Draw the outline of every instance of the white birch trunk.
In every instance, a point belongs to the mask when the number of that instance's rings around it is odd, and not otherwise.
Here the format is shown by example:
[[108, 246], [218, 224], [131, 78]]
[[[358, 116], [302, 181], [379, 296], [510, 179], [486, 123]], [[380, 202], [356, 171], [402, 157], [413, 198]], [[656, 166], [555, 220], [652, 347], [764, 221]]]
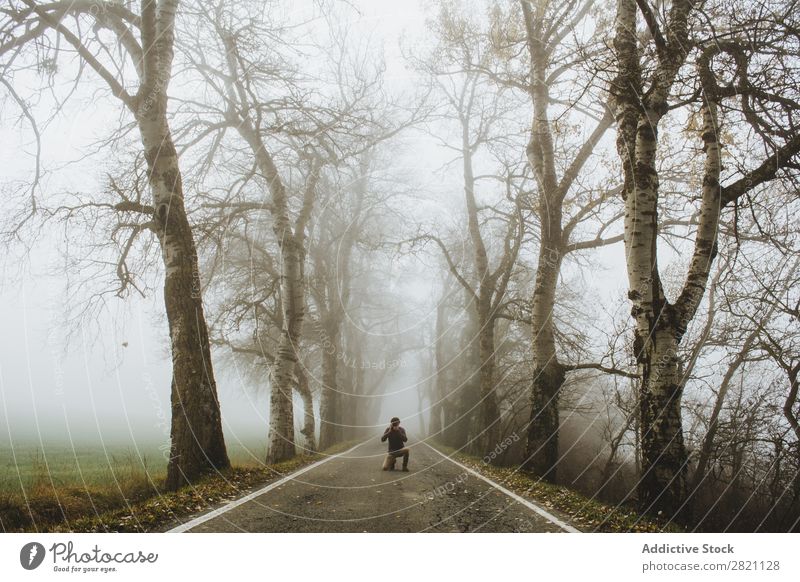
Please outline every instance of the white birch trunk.
[[164, 300], [169, 327], [173, 369], [171, 397], [172, 415], [170, 456], [165, 486], [170, 491], [190, 483], [202, 473], [227, 468], [229, 464], [224, 442], [219, 404], [211, 359], [207, 328], [203, 310], [201, 283], [196, 250], [191, 227], [186, 216], [179, 163], [167, 121], [167, 87], [170, 80], [174, 38], [173, 23], [178, 4], [177, 0], [167, 0], [156, 6], [154, 2], [144, 2], [142, 12], [142, 40], [146, 51], [142, 83], [136, 98], [136, 118], [148, 167], [148, 179], [153, 199], [155, 229], [161, 249], [165, 269]]

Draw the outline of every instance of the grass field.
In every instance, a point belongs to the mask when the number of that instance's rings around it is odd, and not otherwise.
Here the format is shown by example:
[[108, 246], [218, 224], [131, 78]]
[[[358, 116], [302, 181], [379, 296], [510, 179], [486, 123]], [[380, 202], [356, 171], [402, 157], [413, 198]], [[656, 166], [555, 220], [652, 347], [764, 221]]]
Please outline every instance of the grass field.
[[[77, 445], [73, 448], [54, 444], [14, 443], [13, 449], [10, 445], [0, 446], [0, 531], [38, 530], [42, 524], [67, 523], [75, 519], [99, 515], [111, 510], [120, 509], [158, 494], [166, 469], [164, 445], [153, 444], [132, 446], [118, 444], [103, 446]], [[232, 464], [238, 467], [262, 467], [265, 454], [265, 438], [262, 442], [228, 444], [228, 451]]]

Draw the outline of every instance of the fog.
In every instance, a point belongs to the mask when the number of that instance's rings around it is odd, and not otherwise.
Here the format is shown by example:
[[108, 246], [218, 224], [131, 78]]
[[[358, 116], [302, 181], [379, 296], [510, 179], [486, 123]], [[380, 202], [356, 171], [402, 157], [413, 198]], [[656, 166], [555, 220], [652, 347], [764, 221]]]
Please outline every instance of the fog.
[[[2, 389], [3, 415], [0, 419], [0, 443], [97, 444], [162, 444], [169, 441], [169, 387], [171, 375], [167, 331], [160, 293], [145, 298], [109, 299], [96, 320], [81, 322], [76, 330], [66, 319], [67, 301], [87, 301], [85, 296], [68, 295], [64, 276], [57, 271], [63, 260], [58, 233], [50, 230], [41, 234], [32, 250], [6, 259], [0, 291], [0, 321], [4, 322], [0, 343], [0, 385]], [[86, 146], [102, 136], [104, 127], [116, 118], [116, 108], [104, 99], [94, 105], [93, 91], [86, 90], [82, 99], [68, 103], [67, 112], [50, 126], [42, 155], [51, 168], [67, 166], [48, 181], [48, 188], [86, 190], [98, 187], [103, 176], [83, 171], [93, 164], [80, 162]], [[399, 44], [401, 36], [419, 34], [425, 14], [417, 1], [404, 2], [401, 8], [395, 2], [362, 0], [354, 3], [360, 16], [350, 11], [355, 34], [369, 34], [385, 56], [387, 83], [401, 85], [412, 82], [415, 75], [404, 66]], [[235, 367], [221, 371], [218, 387], [227, 441], [254, 444], [265, 438], [269, 419], [268, 393], [254, 385]], [[419, 426], [416, 399], [404, 396], [426, 378], [413, 356], [404, 358], [401, 371], [392, 379], [374, 427], [377, 432], [391, 416], [401, 415], [415, 432]], [[10, 123], [1, 127], [0, 164], [6, 181], [26, 180], [31, 170], [30, 155], [19, 165], [19, 150], [31, 153], [30, 135]], [[420, 160], [420, 151], [433, 149], [424, 134], [407, 146], [414, 149], [397, 168], [432, 175], [444, 158]], [[387, 283], [401, 286], [410, 297], [428, 295], [430, 272], [416, 272], [410, 281], [405, 268], [387, 274]], [[310, 9], [293, 3], [298, 13]]]
[[[790, 517], [800, 515], [798, 446], [797, 223], [797, 72], [777, 49], [796, 37], [795, 17], [783, 2], [766, 3], [780, 25], [738, 51], [724, 47], [695, 19], [678, 27], [693, 49], [665, 60], [659, 29], [634, 9], [632, 29], [614, 25], [627, 16], [613, 3], [352, 0], [347, 2], [183, 2], [173, 24], [166, 11], [153, 17], [176, 34], [150, 46], [138, 3], [99, 4], [108, 14], [57, 14], [76, 29], [74, 38], [53, 27], [29, 44], [19, 32], [44, 16], [15, 4], [0, 27], [0, 56], [4, 77], [0, 123], [0, 192], [5, 204], [0, 270], [0, 446], [140, 446], [172, 451], [166, 484], [173, 490], [211, 468], [227, 467], [227, 446], [268, 464], [378, 437], [396, 415], [414, 441], [428, 440], [481, 459], [511, 439], [493, 461], [619, 504], [635, 499], [646, 511], [677, 516], [694, 502], [736, 504], [760, 494]], [[735, 36], [752, 28], [751, 16], [719, 4], [720, 29]], [[745, 512], [740, 527], [770, 518], [765, 504]], [[625, 29], [642, 49], [623, 52]]]

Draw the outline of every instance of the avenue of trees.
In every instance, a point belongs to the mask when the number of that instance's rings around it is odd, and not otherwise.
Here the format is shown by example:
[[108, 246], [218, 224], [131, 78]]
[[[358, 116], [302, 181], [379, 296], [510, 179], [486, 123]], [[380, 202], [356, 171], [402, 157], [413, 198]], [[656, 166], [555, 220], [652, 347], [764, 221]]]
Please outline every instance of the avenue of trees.
[[[279, 0], [9, 0], [0, 10], [1, 123], [22, 126], [36, 146], [19, 161], [30, 166], [30, 180], [2, 185], [4, 244], [28, 246], [47, 239], [48, 226], [59, 224], [79, 242], [71, 268], [89, 291], [76, 313], [89, 318], [108, 296], [163, 295], [172, 366], [170, 453], [165, 487], [174, 491], [205, 473], [229, 467], [214, 371], [234, 366], [253, 387], [268, 390], [267, 464], [371, 437], [383, 425], [381, 396], [401, 379], [428, 439], [614, 503], [636, 503], [641, 511], [703, 529], [794, 530], [800, 519], [800, 246], [798, 176], [800, 169], [800, 24], [793, 0], [430, 0], [426, 30], [414, 32], [426, 42], [400, 42], [405, 78], [390, 75], [379, 42], [351, 26], [356, 9], [344, 2], [313, 2], [294, 12]], [[57, 187], [59, 174], [42, 153], [49, 126], [78, 100], [90, 98], [115, 121], [92, 129], [98, 140], [86, 155], [98, 168], [80, 192]], [[436, 174], [416, 169], [434, 158]]]

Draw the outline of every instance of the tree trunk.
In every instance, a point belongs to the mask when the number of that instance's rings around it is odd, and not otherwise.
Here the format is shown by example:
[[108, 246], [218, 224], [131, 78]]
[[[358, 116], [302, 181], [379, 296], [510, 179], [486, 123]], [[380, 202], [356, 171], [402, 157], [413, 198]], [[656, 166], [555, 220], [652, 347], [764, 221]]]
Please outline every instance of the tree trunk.
[[164, 300], [169, 328], [173, 370], [171, 389], [172, 424], [171, 429], [171, 448], [165, 485], [169, 491], [190, 483], [200, 474], [229, 467], [222, 429], [220, 410], [211, 360], [207, 328], [203, 308], [198, 260], [192, 231], [185, 212], [181, 178], [177, 155], [166, 121], [166, 99], [141, 113], [138, 120], [148, 166], [148, 177], [155, 209], [153, 220], [160, 245], [165, 269]]
[[268, 448], [266, 463], [270, 464], [292, 458], [296, 453], [294, 438], [292, 395], [292, 370], [296, 364], [295, 348], [287, 330], [283, 329], [276, 356], [276, 363], [273, 373], [270, 397], [270, 421], [268, 433]]
[[457, 422], [459, 417], [459, 403], [456, 397], [452, 395], [448, 395], [447, 399], [443, 407], [443, 417], [442, 442], [448, 446], [453, 447], [460, 447], [464, 443], [458, 440], [459, 436], [456, 431]]
[[[687, 489], [686, 480], [688, 459], [684, 445], [681, 417], [681, 398], [685, 380], [678, 356], [678, 345], [704, 294], [715, 254], [720, 207], [719, 177], [721, 162], [715, 104], [710, 101], [702, 107], [704, 123], [703, 139], [706, 153], [702, 198], [694, 250], [685, 284], [674, 305], [667, 301], [660, 278], [657, 256], [658, 222], [658, 174], [655, 168], [658, 111], [652, 110], [638, 120], [634, 138], [635, 172], [629, 168], [626, 173], [625, 218], [625, 242], [631, 312], [636, 324], [634, 342], [641, 377], [640, 396], [640, 422], [642, 454], [642, 476], [639, 483], [639, 500], [645, 510], [654, 513], [663, 512], [673, 519], [683, 507]], [[632, 146], [623, 141], [622, 153]]]
[[283, 325], [271, 377], [270, 421], [266, 462], [272, 463], [288, 459], [295, 455], [292, 390], [294, 371], [297, 365], [305, 307], [305, 230], [314, 203], [316, 185], [321, 167], [317, 160], [312, 161], [304, 192], [302, 206], [293, 228], [290, 219], [288, 195], [276, 163], [262, 138], [261, 130], [249, 113], [255, 107], [247, 101], [248, 92], [240, 81], [247, 74], [241, 71], [236, 56], [239, 50], [233, 36], [222, 35], [228, 67], [227, 93], [230, 101], [239, 105], [241, 117], [233, 127], [249, 146], [260, 174], [265, 181], [271, 197], [271, 204], [265, 201], [264, 208], [269, 210], [273, 219], [273, 229], [280, 252], [281, 271], [280, 292]]
[[[792, 365], [786, 365], [784, 368], [789, 379], [790, 387], [789, 392], [785, 400], [783, 408], [784, 415], [791, 427], [795, 437], [794, 450], [795, 470], [792, 479], [792, 498], [789, 507], [793, 507], [800, 495], [800, 423], [797, 416], [794, 411], [800, 390], [800, 361]], [[793, 528], [797, 526], [796, 519], [793, 524]]]
[[489, 271], [489, 262], [486, 248], [481, 234], [478, 216], [478, 207], [475, 197], [475, 186], [476, 182], [473, 171], [472, 148], [470, 141], [469, 123], [462, 123], [462, 150], [465, 199], [468, 219], [468, 228], [473, 249], [473, 261], [477, 283], [477, 290], [470, 293], [469, 305], [475, 312], [476, 328], [470, 341], [478, 344], [476, 350], [470, 350], [471, 354], [477, 355], [479, 410], [476, 415], [479, 421], [475, 438], [469, 438], [469, 450], [480, 455], [487, 455], [497, 444], [500, 431], [497, 397], [494, 384], [494, 331], [495, 319], [491, 313], [496, 281]]
[[303, 400], [304, 412], [304, 424], [301, 432], [305, 438], [305, 452], [307, 453], [316, 451], [315, 418], [313, 404], [313, 395], [309, 387], [307, 375], [305, 373], [302, 362], [298, 362], [295, 370], [295, 374], [297, 379], [297, 390]]
[[559, 434], [558, 390], [563, 383], [565, 377], [563, 367], [556, 362], [552, 361], [541, 367], [535, 366], [533, 372], [534, 376], [532, 385], [531, 412], [531, 420], [528, 426], [526, 457], [523, 466], [544, 480], [555, 483], [557, 473]]
[[[341, 441], [351, 440], [355, 437], [358, 413], [359, 389], [355, 373], [355, 361], [351, 355], [351, 350], [349, 346], [341, 348], [347, 356], [342, 358], [343, 364], [340, 368], [342, 384], [347, 387], [347, 391], [340, 391], [339, 397], [339, 401], [341, 424], [339, 437]], [[342, 337], [343, 342], [347, 339]]]
[[[442, 402], [438, 390], [434, 392], [434, 396], [437, 400], [432, 403], [431, 407], [428, 436], [438, 439], [441, 437], [442, 427]], [[438, 377], [436, 381], [438, 382]]]
[[459, 365], [457, 369], [461, 372], [456, 380], [457, 384], [451, 395], [454, 406], [452, 419], [447, 425], [447, 445], [459, 448], [466, 446], [469, 451], [478, 454], [479, 445], [474, 438], [481, 429], [476, 430], [479, 421], [478, 414], [480, 391], [480, 354], [478, 337], [479, 329], [476, 310], [471, 303], [471, 299], [467, 293], [467, 311], [468, 321], [461, 335]]
[[[565, 370], [557, 359], [553, 321], [555, 297], [562, 256], [559, 243], [548, 239], [560, 238], [560, 216], [553, 216], [555, 221], [549, 230], [543, 231], [536, 277], [531, 318], [533, 333], [533, 376], [531, 388], [531, 415], [528, 429], [526, 455], [523, 466], [546, 481], [555, 482], [557, 476], [559, 416], [559, 393], [565, 379]], [[547, 217], [553, 211], [544, 211]]]
[[624, 234], [631, 314], [635, 321], [634, 347], [640, 374], [640, 432], [642, 464], [638, 489], [639, 501], [645, 511], [665, 514], [672, 519], [683, 505], [686, 493], [687, 456], [683, 440], [681, 401], [684, 381], [677, 351], [679, 343], [703, 296], [716, 249], [717, 225], [721, 203], [719, 183], [720, 155], [716, 109], [712, 94], [706, 92], [702, 109], [704, 122], [702, 136], [706, 153], [705, 173], [702, 185], [702, 203], [692, 259], [685, 284], [676, 303], [671, 305], [665, 298], [657, 261], [659, 178], [656, 162], [659, 123], [668, 110], [668, 98], [678, 70], [685, 60], [688, 35], [688, 17], [693, 5], [684, 0], [673, 2], [665, 29], [667, 37], [652, 76], [652, 86], [644, 93], [636, 23], [639, 8], [634, 0], [618, 0], [614, 44], [618, 73], [612, 85], [612, 99], [618, 126], [617, 147], [624, 174], [623, 198], [625, 203]]
[[293, 373], [298, 361], [298, 353], [301, 327], [304, 311], [302, 253], [292, 236], [279, 226], [282, 221], [276, 220], [275, 228], [281, 253], [282, 272], [281, 281], [281, 300], [284, 326], [282, 330], [276, 355], [272, 379], [270, 406], [270, 423], [268, 435], [268, 449], [266, 463], [273, 463], [292, 458], [296, 454], [292, 395]]
[[425, 397], [424, 391], [427, 391], [430, 396], [431, 390], [431, 386], [432, 382], [429, 374], [429, 379], [426, 385], [426, 390], [423, 389], [421, 384], [417, 386], [417, 395], [419, 416], [420, 430], [419, 435], [427, 435], [427, 429], [425, 423], [425, 416], [422, 412], [424, 407], [424, 403]]
[[[480, 429], [482, 433], [477, 440], [480, 444], [478, 454], [485, 455], [495, 448], [500, 440], [501, 425], [496, 390], [494, 374], [495, 364], [495, 354], [494, 319], [488, 312], [488, 307], [482, 306], [479, 316], [479, 334], [478, 347], [480, 367], [479, 372], [481, 407], [480, 405]], [[499, 455], [490, 456], [493, 462], [499, 462]]]
[[557, 285], [564, 249], [562, 220], [563, 216], [563, 202], [568, 184], [560, 185], [556, 172], [555, 149], [549, 116], [550, 94], [546, 80], [550, 57], [544, 38], [546, 4], [533, 4], [521, 2], [527, 38], [527, 46], [530, 59], [530, 84], [529, 93], [533, 111], [529, 141], [526, 150], [526, 156], [536, 178], [539, 198], [537, 210], [541, 226], [541, 238], [532, 307], [533, 358], [534, 364], [531, 391], [531, 420], [528, 426], [528, 438], [524, 466], [547, 481], [555, 481], [558, 461], [559, 393], [564, 381], [565, 371], [557, 359], [553, 321]]
[[346, 377], [347, 384], [350, 388], [348, 396], [339, 402], [342, 407], [344, 421], [346, 425], [342, 438], [348, 440], [359, 438], [364, 434], [363, 426], [373, 424], [375, 420], [365, 415], [365, 404], [366, 392], [364, 384], [365, 370], [361, 365], [362, 353], [361, 343], [357, 336], [360, 330], [349, 327], [350, 332], [343, 334], [343, 338], [347, 343], [347, 351], [350, 355], [345, 363]]
[[326, 326], [326, 334], [332, 344], [327, 348], [322, 349], [322, 383], [320, 399], [320, 436], [319, 443], [321, 451], [327, 449], [340, 441], [341, 408], [337, 382], [337, 374], [339, 354], [339, 331], [338, 326]]
[[677, 351], [678, 339], [676, 330], [668, 328], [656, 329], [651, 341], [647, 341], [639, 359], [643, 378], [640, 390], [640, 404], [642, 463], [642, 473], [638, 488], [639, 502], [646, 511], [653, 512], [662, 511], [672, 519], [682, 507], [686, 494], [687, 454], [684, 444], [681, 411], [681, 399], [684, 385]]
[[435, 376], [434, 395], [431, 407], [430, 436], [436, 439], [442, 438], [442, 416], [447, 390], [445, 379], [445, 357], [444, 350], [446, 327], [446, 310], [445, 297], [443, 296], [437, 304], [435, 328], [434, 351], [434, 372]]

